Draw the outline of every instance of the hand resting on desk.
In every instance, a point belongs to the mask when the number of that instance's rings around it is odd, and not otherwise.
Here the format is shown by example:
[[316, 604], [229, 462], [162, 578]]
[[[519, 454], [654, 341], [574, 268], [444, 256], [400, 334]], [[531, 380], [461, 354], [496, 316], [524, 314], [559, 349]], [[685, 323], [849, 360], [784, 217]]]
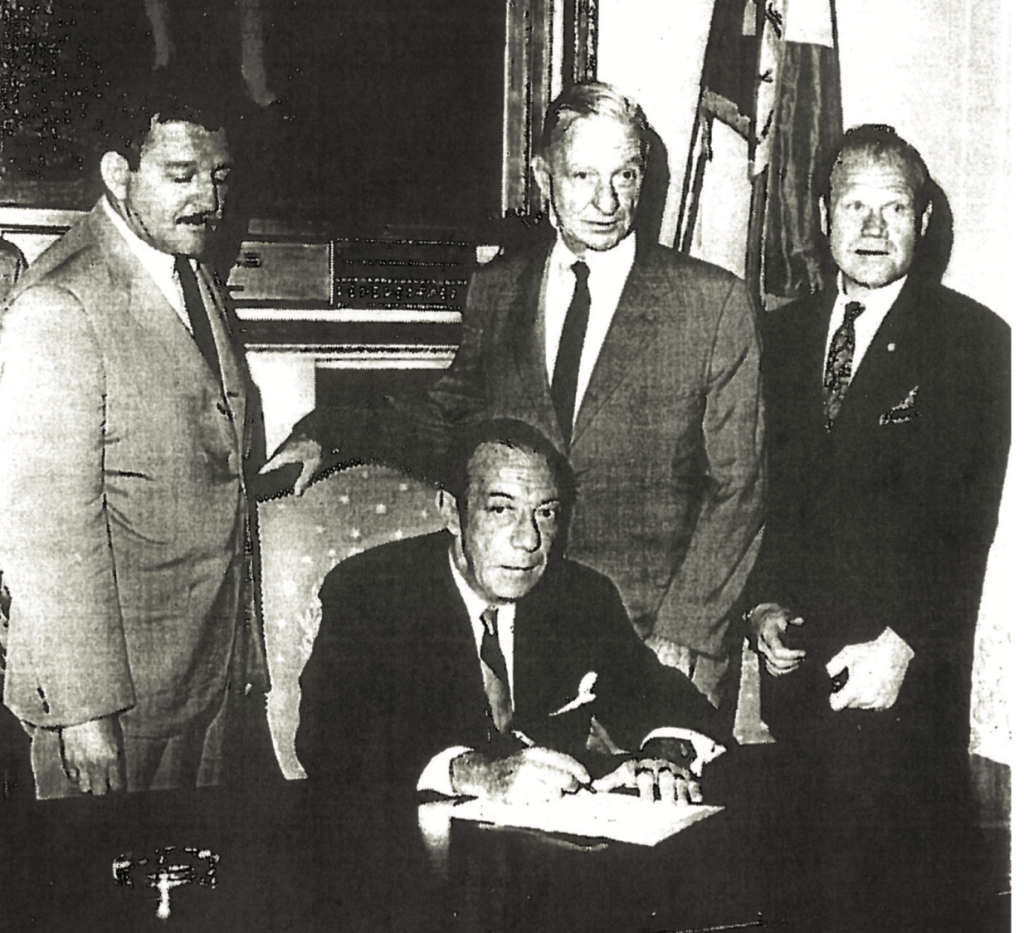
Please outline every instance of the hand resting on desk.
[[638, 790], [641, 800], [651, 802], [655, 801], [700, 803], [703, 799], [699, 782], [695, 777], [696, 767], [692, 771], [690, 765], [697, 756], [690, 741], [677, 739], [659, 738], [645, 742], [642, 752], [627, 759], [610, 773], [594, 781], [592, 787], [595, 791], [606, 792], [621, 788]]
[[623, 761], [610, 773], [592, 782], [589, 772], [580, 762], [566, 754], [542, 747], [526, 747], [506, 757], [492, 758], [478, 751], [464, 752], [450, 762], [451, 789], [458, 795], [476, 796], [508, 802], [527, 802], [547, 800], [584, 790], [595, 792], [609, 792], [616, 789], [636, 790], [644, 801], [688, 802], [699, 803], [702, 799], [700, 786], [686, 763], [694, 757], [692, 745], [685, 741], [661, 739], [648, 743], [646, 754], [639, 754]]

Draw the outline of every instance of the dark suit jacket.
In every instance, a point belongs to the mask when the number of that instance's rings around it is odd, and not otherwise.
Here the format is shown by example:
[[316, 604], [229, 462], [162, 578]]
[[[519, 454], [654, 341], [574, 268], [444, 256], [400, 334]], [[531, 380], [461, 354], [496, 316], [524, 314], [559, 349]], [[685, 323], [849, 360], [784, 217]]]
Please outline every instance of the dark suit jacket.
[[[321, 592], [323, 617], [313, 650], [300, 681], [302, 693], [296, 751], [310, 778], [347, 794], [373, 794], [375, 788], [397, 788], [402, 795], [413, 795], [420, 773], [435, 754], [458, 744], [482, 749], [495, 738], [470, 622], [449, 567], [450, 534], [441, 532], [375, 548], [342, 562], [326, 576]], [[512, 725], [542, 745], [584, 758], [591, 716], [596, 716], [618, 745], [634, 749], [650, 729], [660, 725], [684, 725], [709, 733], [713, 708], [681, 673], [662, 666], [633, 631], [610, 580], [569, 560], [552, 562], [538, 585], [516, 605], [514, 661], [515, 711]], [[558, 717], [549, 715], [576, 697], [581, 680], [589, 672], [596, 672], [595, 701]]]
[[[798, 301], [769, 315], [765, 329], [764, 365], [770, 477], [769, 512], [760, 559], [751, 580], [750, 605], [769, 600], [787, 605], [807, 620], [802, 629], [791, 629], [793, 641], [810, 652], [802, 671], [778, 678], [762, 677], [765, 718], [774, 733], [798, 736], [812, 724], [878, 730], [933, 749], [967, 748], [973, 636], [988, 549], [995, 529], [1009, 441], [1010, 329], [988, 309], [944, 287], [924, 283], [910, 276], [854, 376], [831, 433], [825, 431], [821, 390], [829, 320], [836, 292]], [[845, 711], [837, 716], [827, 706], [829, 684], [823, 666], [844, 645], [872, 640], [889, 626], [916, 651], [895, 707], [887, 712]]]
[[266, 668], [252, 598], [246, 545], [249, 501], [246, 486], [257, 400], [215, 283], [203, 267], [199, 277], [220, 359], [220, 379], [214, 376], [176, 313], [99, 205], [39, 258], [22, 281], [0, 323], [0, 433], [5, 450], [0, 462], [0, 564], [12, 596], [4, 701], [21, 719], [45, 727], [68, 725], [128, 710], [121, 723], [128, 734], [169, 736], [222, 701], [227, 682], [266, 684]]
[[[721, 653], [728, 614], [740, 592], [756, 553], [763, 494], [762, 424], [756, 322], [743, 283], [725, 271], [656, 245], [640, 246], [581, 405], [568, 454], [577, 478], [579, 492], [567, 554], [612, 578], [631, 617], [645, 636], [651, 631], [709, 654]], [[328, 447], [339, 446], [343, 460], [379, 458], [427, 471], [416, 458], [435, 445], [447, 426], [482, 414], [527, 420], [561, 443], [548, 383], [539, 308], [541, 283], [550, 246], [498, 261], [478, 271], [471, 282], [463, 322], [462, 341], [453, 365], [430, 392], [428, 403], [401, 401], [399, 422], [373, 415], [372, 423], [353, 430], [354, 412], [333, 421], [322, 416], [302, 426]], [[375, 438], [363, 447], [353, 445], [352, 434]]]

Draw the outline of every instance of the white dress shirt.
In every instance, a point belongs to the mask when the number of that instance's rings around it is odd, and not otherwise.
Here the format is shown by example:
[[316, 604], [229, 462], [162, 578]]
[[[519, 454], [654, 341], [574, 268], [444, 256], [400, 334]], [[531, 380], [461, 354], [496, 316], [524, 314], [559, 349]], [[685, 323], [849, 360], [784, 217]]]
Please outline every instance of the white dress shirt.
[[[102, 200], [102, 205], [108, 217], [163, 294], [186, 328], [191, 333], [192, 329], [187, 311], [183, 293], [174, 268], [175, 256], [156, 249], [141, 239], [112, 207], [105, 196]], [[197, 263], [189, 257], [193, 270], [197, 272]], [[202, 283], [202, 277], [197, 275], [197, 281]]]
[[[417, 785], [417, 790], [431, 790], [446, 794], [454, 794], [450, 777], [451, 762], [460, 755], [473, 750], [469, 747], [458, 746], [446, 749], [434, 756], [423, 771]], [[469, 615], [478, 657], [479, 659], [485, 627], [481, 615], [491, 604], [476, 594], [459, 571], [449, 551], [449, 566], [458, 590]], [[496, 607], [497, 613], [496, 629], [507, 672], [510, 701], [514, 712], [515, 706], [514, 679], [514, 635], [515, 603]], [[480, 675], [486, 689], [494, 675], [480, 657]]]
[[[582, 258], [589, 268], [588, 288], [591, 299], [588, 323], [581, 354], [576, 398], [573, 415], [575, 419], [621, 296], [627, 278], [634, 262], [636, 249], [636, 235], [634, 231], [612, 249], [604, 251], [587, 250]], [[552, 378], [562, 331], [576, 285], [576, 278], [571, 266], [581, 259], [567, 247], [559, 234], [548, 260], [541, 289], [541, 312], [544, 325], [546, 363], [549, 382]]]
[[832, 311], [822, 367], [823, 381], [826, 375], [829, 351], [835, 334], [843, 322], [846, 305], [855, 300], [864, 305], [865, 309], [854, 321], [855, 342], [851, 370], [851, 381], [883, 321], [898, 297], [906, 280], [906, 276], [887, 285], [874, 289], [864, 298], [852, 299], [846, 294], [843, 279], [843, 274], [839, 272], [839, 292]]
[[[499, 646], [503, 655], [507, 671], [510, 700], [513, 711], [515, 707], [514, 676], [514, 635], [515, 603], [495, 607], [497, 614], [496, 628]], [[482, 619], [482, 613], [492, 605], [476, 594], [459, 571], [452, 556], [449, 551], [449, 565], [459, 592], [469, 614], [478, 656], [480, 655], [485, 626]], [[494, 676], [490, 669], [481, 658], [481, 675], [485, 683]]]

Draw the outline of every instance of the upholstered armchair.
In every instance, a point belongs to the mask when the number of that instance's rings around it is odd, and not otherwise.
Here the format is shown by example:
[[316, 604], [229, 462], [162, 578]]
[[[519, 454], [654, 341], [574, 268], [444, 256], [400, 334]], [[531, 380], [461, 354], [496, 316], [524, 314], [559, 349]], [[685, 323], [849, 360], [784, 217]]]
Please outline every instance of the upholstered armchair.
[[325, 575], [338, 561], [388, 541], [437, 530], [442, 526], [435, 506], [436, 494], [430, 487], [398, 471], [380, 466], [359, 466], [340, 471], [315, 484], [300, 498], [288, 496], [259, 504], [259, 530], [262, 559], [262, 595], [268, 657], [273, 685], [268, 701], [272, 734], [283, 773], [289, 778], [305, 777], [295, 753], [294, 740], [298, 719], [299, 679], [320, 624], [319, 589]]

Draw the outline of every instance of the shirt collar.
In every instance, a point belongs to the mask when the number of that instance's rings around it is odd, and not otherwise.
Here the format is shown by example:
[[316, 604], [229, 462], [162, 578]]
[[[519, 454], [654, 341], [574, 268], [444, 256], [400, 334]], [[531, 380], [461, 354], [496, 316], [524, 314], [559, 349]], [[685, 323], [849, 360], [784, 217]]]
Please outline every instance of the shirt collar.
[[846, 294], [843, 274], [840, 270], [838, 274], [838, 282], [839, 300], [844, 306], [852, 300], [858, 300], [865, 306], [865, 311], [873, 317], [883, 318], [888, 312], [897, 299], [907, 279], [906, 275], [886, 285], [870, 290], [866, 296], [860, 299], [851, 299]]
[[478, 643], [483, 630], [481, 615], [490, 604], [479, 596], [470, 586], [456, 564], [451, 548], [448, 550], [449, 563], [456, 586], [465, 605], [477, 635]]
[[[471, 587], [457, 567], [451, 547], [448, 552], [450, 569], [459, 593], [470, 617], [478, 650], [483, 636], [484, 626], [481, 616], [491, 604], [478, 595]], [[514, 630], [516, 607], [515, 603], [506, 603], [494, 607], [497, 611], [497, 623], [500, 644], [506, 653], [506, 662], [511, 676], [512, 665], [510, 656], [511, 642], [506, 642], [506, 637], [510, 638]]]
[[[616, 276], [625, 279], [633, 265], [636, 251], [636, 232], [632, 231], [619, 243], [609, 250], [597, 251], [587, 249], [582, 258], [590, 270], [591, 276]], [[573, 264], [581, 259], [565, 243], [560, 230], [552, 251], [551, 263], [561, 271], [569, 272]]]
[[128, 225], [124, 219], [111, 205], [108, 199], [105, 195], [102, 199], [102, 206], [112, 223], [125, 240], [132, 251], [147, 269], [166, 269], [169, 275], [173, 275], [175, 257], [159, 250], [142, 240]]

